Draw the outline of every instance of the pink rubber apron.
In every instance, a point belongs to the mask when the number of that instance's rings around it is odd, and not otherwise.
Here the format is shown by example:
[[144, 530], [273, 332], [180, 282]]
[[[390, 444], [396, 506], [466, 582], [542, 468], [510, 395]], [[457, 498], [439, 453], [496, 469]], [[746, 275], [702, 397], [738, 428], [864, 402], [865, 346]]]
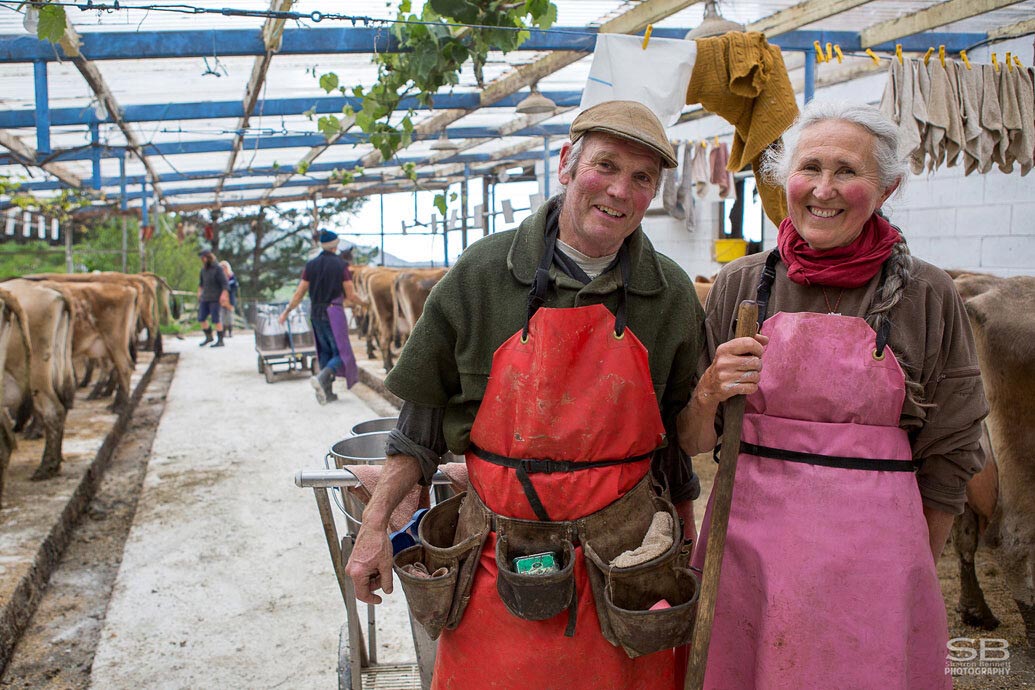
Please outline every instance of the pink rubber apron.
[[[889, 347], [877, 358], [874, 330], [862, 319], [834, 314], [778, 313], [764, 322], [762, 332], [770, 337], [758, 393], [748, 397], [704, 687], [727, 690], [758, 688], [860, 688], [865, 689], [952, 688], [946, 672], [947, 617], [932, 556], [907, 434], [898, 425], [905, 394], [903, 371]], [[700, 569], [705, 552], [703, 538], [692, 559]], [[711, 512], [710, 502], [701, 534], [706, 536]]]

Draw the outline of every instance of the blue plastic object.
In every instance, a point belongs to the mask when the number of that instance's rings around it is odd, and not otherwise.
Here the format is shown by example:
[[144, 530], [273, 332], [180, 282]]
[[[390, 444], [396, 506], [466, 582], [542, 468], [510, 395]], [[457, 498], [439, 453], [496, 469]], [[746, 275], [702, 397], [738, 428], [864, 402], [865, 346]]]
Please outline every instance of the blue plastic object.
[[399, 530], [390, 534], [390, 538], [394, 556], [403, 550], [419, 543], [418, 528], [420, 522], [429, 509], [423, 508], [415, 512], [410, 521]]

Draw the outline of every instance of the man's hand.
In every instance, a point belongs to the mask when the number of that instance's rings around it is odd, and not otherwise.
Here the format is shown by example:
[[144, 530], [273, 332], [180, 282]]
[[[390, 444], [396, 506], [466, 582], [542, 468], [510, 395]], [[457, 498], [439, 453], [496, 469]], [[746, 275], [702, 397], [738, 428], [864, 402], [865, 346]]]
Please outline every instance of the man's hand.
[[356, 597], [360, 601], [370, 604], [380, 604], [383, 598], [373, 593], [378, 589], [382, 589], [385, 594], [392, 594], [393, 588], [392, 561], [393, 563], [392, 548], [386, 530], [369, 528], [364, 524], [359, 531], [351, 556], [346, 566], [346, 573], [353, 581]]
[[231, 304], [228, 298], [224, 300], [222, 298], [220, 301], [220, 306], [225, 309], [230, 310], [231, 308]]
[[678, 515], [683, 522], [684, 529], [683, 534], [684, 541], [691, 541], [696, 545], [698, 535], [695, 521], [693, 500], [687, 500], [679, 503], [674, 506]]
[[290, 310], [285, 310], [285, 311], [281, 313], [278, 317], [278, 323], [282, 325], [286, 322], [288, 315]]

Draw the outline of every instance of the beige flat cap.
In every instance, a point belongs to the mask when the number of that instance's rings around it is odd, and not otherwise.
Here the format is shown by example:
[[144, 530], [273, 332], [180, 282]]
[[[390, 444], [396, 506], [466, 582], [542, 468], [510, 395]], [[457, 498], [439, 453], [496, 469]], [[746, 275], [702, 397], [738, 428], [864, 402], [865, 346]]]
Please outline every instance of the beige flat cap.
[[644, 145], [660, 155], [665, 168], [677, 168], [677, 161], [663, 125], [651, 109], [636, 101], [608, 101], [588, 108], [577, 116], [570, 127], [569, 137], [572, 142], [578, 141], [586, 132], [597, 131], [606, 133]]

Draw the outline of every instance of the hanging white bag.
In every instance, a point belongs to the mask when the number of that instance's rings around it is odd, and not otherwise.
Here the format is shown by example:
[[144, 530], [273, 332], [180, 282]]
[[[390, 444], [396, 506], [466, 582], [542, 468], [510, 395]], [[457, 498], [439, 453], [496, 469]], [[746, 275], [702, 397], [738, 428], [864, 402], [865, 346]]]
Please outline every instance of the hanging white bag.
[[644, 49], [642, 37], [619, 34], [599, 34], [597, 38], [592, 63], [580, 106], [582, 110], [602, 102], [614, 100], [627, 100], [636, 101], [650, 108], [666, 127], [675, 124], [684, 106], [687, 88], [696, 58], [696, 42], [688, 40], [651, 38]]

